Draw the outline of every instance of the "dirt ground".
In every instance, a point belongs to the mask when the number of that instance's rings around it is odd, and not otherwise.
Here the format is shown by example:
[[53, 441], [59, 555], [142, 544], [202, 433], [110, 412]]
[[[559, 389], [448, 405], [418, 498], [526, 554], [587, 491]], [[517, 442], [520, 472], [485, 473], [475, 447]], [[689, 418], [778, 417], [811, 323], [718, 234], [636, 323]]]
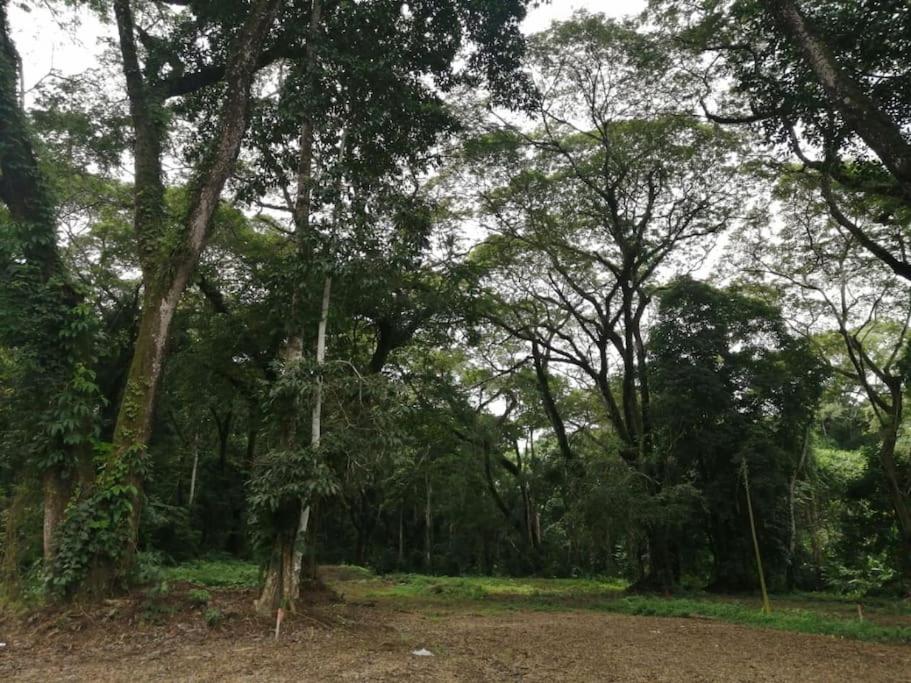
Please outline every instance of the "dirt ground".
[[[77, 608], [20, 619], [8, 617], [0, 621], [0, 680], [31, 681], [417, 681], [825, 681], [911, 681], [911, 646], [876, 644], [737, 626], [714, 620], [639, 617], [580, 611], [555, 612], [515, 611], [492, 613], [462, 609], [438, 611], [425, 608], [398, 609], [390, 602], [351, 604], [322, 598], [284, 624], [280, 642], [274, 640], [272, 623], [251, 616], [251, 591], [215, 591], [209, 608], [218, 608], [223, 620], [212, 628], [205, 623], [203, 607], [190, 607], [178, 590], [169, 598], [116, 600], [88, 611]], [[426, 647], [434, 656], [418, 657], [411, 652]]]

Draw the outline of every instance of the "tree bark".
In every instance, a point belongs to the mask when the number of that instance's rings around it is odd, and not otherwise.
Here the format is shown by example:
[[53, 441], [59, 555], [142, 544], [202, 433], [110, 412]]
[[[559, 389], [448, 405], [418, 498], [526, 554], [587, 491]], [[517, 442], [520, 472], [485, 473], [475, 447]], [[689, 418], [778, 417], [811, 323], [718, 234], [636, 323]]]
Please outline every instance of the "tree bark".
[[429, 473], [425, 473], [425, 489], [426, 493], [424, 517], [425, 535], [424, 541], [425, 571], [430, 571], [432, 560], [432, 487]]
[[401, 571], [404, 565], [404, 503], [399, 511], [398, 520], [398, 542], [397, 563], [396, 568]]
[[226, 93], [219, 116], [215, 134], [189, 185], [188, 209], [184, 217], [179, 247], [162, 251], [159, 238], [164, 227], [165, 206], [161, 170], [161, 152], [164, 133], [160, 113], [161, 99], [143, 78], [136, 51], [132, 10], [129, 0], [115, 0], [114, 6], [135, 136], [134, 223], [143, 271], [144, 295], [138, 334], [123, 399], [117, 418], [108, 470], [119, 473], [121, 481], [132, 486], [129, 541], [117, 566], [107, 569], [111, 576], [121, 578], [131, 569], [137, 547], [141, 499], [141, 465], [150, 435], [153, 415], [173, 316], [209, 236], [212, 217], [217, 207], [223, 187], [232, 170], [246, 129], [251, 87], [263, 42], [275, 19], [281, 0], [259, 0], [253, 4], [232, 51], [225, 79]]
[[810, 426], [808, 425], [805, 430], [804, 441], [799, 462], [792, 473], [789, 483], [788, 492], [789, 524], [789, 531], [786, 578], [789, 590], [793, 590], [796, 582], [795, 570], [797, 539], [796, 508], [796, 490], [798, 478], [804, 470], [809, 451], [810, 435]]
[[901, 395], [895, 400], [899, 407], [897, 413], [889, 423], [884, 426], [884, 433], [879, 453], [882, 468], [885, 475], [900, 537], [899, 546], [899, 566], [903, 580], [907, 585], [911, 585], [911, 507], [909, 503], [908, 494], [902, 488], [895, 455], [901, 414]]
[[195, 498], [198, 468], [199, 457], [198, 442], [198, 438], [194, 438], [193, 445], [193, 459], [189, 494], [188, 499], [188, 506], [192, 507]]
[[57, 531], [64, 518], [65, 510], [72, 492], [72, 487], [69, 480], [59, 467], [52, 467], [45, 470], [43, 477], [43, 505], [44, 509], [43, 528], [43, 550], [45, 562], [51, 562], [55, 556], [56, 537]]
[[555, 435], [561, 453], [566, 461], [573, 460], [573, 453], [567, 436], [564, 422], [555, 402], [550, 386], [549, 376], [547, 370], [547, 360], [536, 341], [531, 341], [532, 355], [539, 391], [545, 411]]
[[[318, 457], [321, 435], [322, 393], [322, 378], [319, 374], [324, 366], [326, 343], [326, 334], [331, 293], [331, 277], [326, 277], [324, 284], [321, 306], [321, 311], [318, 328], [316, 354], [317, 379], [315, 384], [311, 414], [311, 450], [314, 457]], [[309, 519], [311, 515], [310, 500], [301, 500], [299, 504], [301, 509], [298, 530], [294, 545], [294, 559], [293, 564], [296, 576], [300, 578], [304, 558]], [[299, 598], [299, 584], [292, 587], [291, 600]]]

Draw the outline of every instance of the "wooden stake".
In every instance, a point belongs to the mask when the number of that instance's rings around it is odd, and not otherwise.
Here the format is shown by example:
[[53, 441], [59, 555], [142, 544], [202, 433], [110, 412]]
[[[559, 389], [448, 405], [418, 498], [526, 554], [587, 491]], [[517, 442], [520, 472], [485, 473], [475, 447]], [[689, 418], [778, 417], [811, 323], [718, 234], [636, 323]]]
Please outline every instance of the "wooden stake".
[[284, 611], [282, 608], [278, 608], [276, 617], [275, 634], [275, 640], [278, 641], [280, 636], [280, 632], [281, 626], [284, 616]]

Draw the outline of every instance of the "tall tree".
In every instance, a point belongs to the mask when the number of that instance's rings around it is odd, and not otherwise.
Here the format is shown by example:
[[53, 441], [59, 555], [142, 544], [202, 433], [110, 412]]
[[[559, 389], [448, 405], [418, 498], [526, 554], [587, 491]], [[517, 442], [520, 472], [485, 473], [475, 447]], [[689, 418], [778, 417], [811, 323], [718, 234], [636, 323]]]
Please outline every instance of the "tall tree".
[[[307, 308], [322, 310], [324, 302], [309, 291], [327, 292], [329, 279], [350, 254], [375, 240], [377, 205], [394, 204], [402, 178], [426, 168], [430, 148], [459, 125], [437, 92], [428, 86], [428, 79], [442, 90], [485, 83], [501, 97], [520, 90], [505, 77], [516, 70], [523, 43], [518, 27], [527, 2], [477, 3], [436, 0], [422, 3], [312, 3], [304, 61], [281, 83], [279, 104], [263, 102], [256, 131], [259, 155], [269, 175], [250, 183], [249, 192], [254, 196], [280, 190], [292, 219], [296, 258], [291, 269], [293, 282], [283, 363], [288, 372], [282, 381], [290, 387], [298, 383], [304, 357], [304, 330]], [[274, 498], [271, 558], [258, 608], [267, 612], [281, 605], [293, 605], [300, 592], [299, 559], [304, 541], [302, 521], [311, 515], [308, 500], [316, 491], [304, 483], [300, 495]], [[299, 417], [293, 409], [286, 414], [285, 437], [280, 452], [290, 460], [319, 460], [317, 421], [312, 419], [309, 449], [297, 435]], [[421, 321], [412, 329], [388, 319], [379, 324], [379, 344], [368, 369], [375, 375], [381, 371], [390, 352], [413, 335]], [[262, 482], [270, 465], [283, 470], [289, 464], [276, 462], [277, 452], [262, 461]], [[296, 403], [318, 415], [317, 393]], [[458, 57], [466, 51], [470, 69], [459, 68]], [[291, 179], [296, 187], [293, 196], [286, 188]], [[320, 463], [312, 464], [314, 473], [325, 471]], [[326, 330], [322, 319], [316, 329]]]
[[[86, 516], [105, 520], [91, 525], [88, 540], [71, 528], [67, 556], [56, 565], [57, 581], [69, 589], [83, 587], [93, 592], [107, 591], [127, 577], [135, 556], [139, 527], [143, 465], [173, 316], [209, 236], [211, 224], [224, 185], [232, 171], [247, 124], [251, 88], [267, 38], [281, 3], [277, 0], [262, 0], [254, 3], [247, 12], [234, 16], [236, 36], [229, 36], [222, 78], [225, 92], [212, 133], [204, 144], [187, 186], [182, 215], [170, 217], [166, 203], [162, 164], [168, 133], [165, 100], [178, 92], [162, 75], [161, 42], [136, 25], [133, 6], [129, 0], [114, 0], [113, 4], [134, 137], [134, 231], [143, 277], [143, 302], [132, 359], [114, 431], [112, 450], [92, 497], [67, 522], [72, 528], [87, 524]], [[139, 39], [146, 44], [146, 63], [140, 63]]]
[[[768, 141], [794, 153], [809, 173], [820, 175], [819, 186], [832, 217], [848, 229], [857, 241], [898, 275], [911, 280], [911, 264], [903, 251], [893, 249], [893, 235], [907, 236], [901, 217], [911, 207], [911, 139], [908, 134], [911, 111], [908, 65], [911, 49], [905, 37], [911, 29], [911, 9], [901, 0], [871, 3], [854, 0], [836, 3], [799, 0], [727, 0], [723, 2], [685, 3], [662, 0], [653, 3], [653, 9], [668, 20], [676, 38], [693, 49], [709, 53], [704, 110], [710, 119], [720, 123], [753, 125], [763, 132]], [[879, 206], [879, 221], [862, 225], [848, 219], [845, 191]]]
[[[812, 423], [821, 390], [823, 367], [808, 341], [791, 335], [777, 307], [737, 289], [719, 290], [684, 277], [661, 293], [660, 312], [649, 339], [652, 362], [655, 417], [660, 442], [670, 450], [676, 478], [688, 478], [700, 492], [705, 523], [702, 531], [708, 539], [714, 566], [709, 586], [717, 590], [755, 590], [758, 584], [750, 536], [742, 468], [748, 466], [750, 490], [766, 574], [774, 585], [783, 585], [788, 562], [788, 496], [785, 491], [791, 477], [798, 476], [806, 441], [805, 436]], [[703, 542], [697, 535], [692, 545]]]
[[22, 109], [18, 89], [19, 57], [10, 36], [6, 2], [0, 3], [0, 200], [6, 208], [0, 215], [0, 267], [3, 273], [0, 289], [0, 317], [3, 345], [20, 350], [31, 375], [28, 385], [17, 387], [32, 415], [33, 442], [30, 465], [42, 472], [44, 503], [43, 545], [45, 562], [50, 565], [55, 555], [58, 531], [79, 473], [90, 482], [92, 475], [92, 444], [99, 400], [94, 373], [95, 321], [64, 263], [58, 244], [57, 208], [45, 171], [40, 165], [26, 113]]
[[[867, 399], [879, 436], [878, 458], [900, 538], [899, 563], [907, 582], [911, 557], [911, 501], [908, 490], [909, 471], [897, 448], [904, 416], [911, 308], [907, 285], [863, 247], [852, 232], [831, 217], [817, 194], [817, 182], [798, 175], [785, 177], [780, 186], [780, 196], [789, 210], [787, 221], [777, 237], [777, 244], [771, 249], [767, 233], [742, 242], [750, 247], [747, 251], [748, 270], [774, 279], [792, 295], [795, 326], [812, 339], [828, 333], [838, 339], [840, 352], [829, 359], [833, 369], [855, 384]], [[865, 228], [873, 221], [864, 202], [854, 202], [852, 219]]]
[[[658, 44], [628, 25], [614, 23], [595, 16], [581, 15], [535, 38], [532, 67], [542, 97], [535, 110], [539, 128], [529, 133], [513, 128], [486, 136], [469, 150], [483, 164], [481, 212], [495, 234], [484, 247], [484, 254], [498, 262], [496, 283], [505, 304], [491, 315], [499, 326], [530, 345], [545, 405], [562, 448], [567, 451], [557, 410], [548, 396], [547, 368], [563, 366], [597, 390], [620, 445], [619, 455], [628, 466], [645, 474], [660, 493], [662, 461], [655, 451], [646, 341], [646, 321], [655, 288], [667, 272], [695, 267], [711, 245], [711, 238], [737, 219], [743, 207], [733, 162], [736, 140], [718, 130], [692, 122], [679, 108], [685, 106], [688, 90], [685, 81], [672, 73], [670, 56]], [[652, 525], [650, 584], [666, 586], [673, 582], [667, 530]]]

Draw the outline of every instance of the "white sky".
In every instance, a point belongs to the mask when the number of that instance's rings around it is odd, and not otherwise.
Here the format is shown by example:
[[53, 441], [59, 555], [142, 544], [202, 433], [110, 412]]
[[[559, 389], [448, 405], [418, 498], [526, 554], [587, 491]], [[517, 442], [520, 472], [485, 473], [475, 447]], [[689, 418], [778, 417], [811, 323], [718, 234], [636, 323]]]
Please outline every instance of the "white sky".
[[[99, 43], [100, 38], [113, 35], [113, 26], [101, 24], [93, 14], [85, 8], [75, 11], [71, 9], [61, 10], [56, 18], [43, 4], [32, 3], [30, 10], [24, 9], [26, 3], [10, 3], [9, 16], [13, 38], [23, 60], [25, 86], [28, 91], [53, 69], [63, 75], [77, 74], [94, 65], [103, 47]], [[579, 8], [593, 13], [600, 12], [613, 17], [635, 14], [645, 9], [645, 0], [554, 0], [530, 11], [522, 27], [527, 34], [546, 29], [553, 20], [566, 20]], [[69, 22], [75, 14], [78, 24], [62, 27], [61, 22]]]

